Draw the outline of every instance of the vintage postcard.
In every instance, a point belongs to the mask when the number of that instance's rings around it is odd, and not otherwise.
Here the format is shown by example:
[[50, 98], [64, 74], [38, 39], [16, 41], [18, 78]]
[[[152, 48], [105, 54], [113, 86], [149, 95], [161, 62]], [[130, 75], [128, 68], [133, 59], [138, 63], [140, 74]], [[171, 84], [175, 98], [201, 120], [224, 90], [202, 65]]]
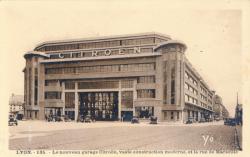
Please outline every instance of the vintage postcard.
[[249, 77], [249, 60], [248, 53], [249, 43], [248, 30], [249, 0], [207, 1], [179, 1], [148, 1], [144, 0], [132, 1], [93, 1], [0, 1], [1, 25], [1, 90], [2, 101], [0, 146], [1, 156], [66, 156], [110, 156], [114, 155], [129, 156], [169, 156], [182, 155], [199, 156], [206, 155], [241, 156], [249, 153], [249, 136], [247, 130], [249, 126], [247, 110]]

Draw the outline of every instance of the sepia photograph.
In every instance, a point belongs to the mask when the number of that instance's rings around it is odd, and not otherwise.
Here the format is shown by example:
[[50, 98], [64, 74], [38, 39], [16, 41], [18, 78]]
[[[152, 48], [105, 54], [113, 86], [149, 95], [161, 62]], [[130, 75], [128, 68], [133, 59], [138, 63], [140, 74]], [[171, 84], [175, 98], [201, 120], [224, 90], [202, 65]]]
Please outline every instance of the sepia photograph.
[[0, 139], [2, 153], [15, 156], [36, 155], [161, 155], [214, 155], [238, 155], [247, 151], [247, 145], [243, 145], [243, 124], [248, 126], [243, 117], [243, 108], [247, 107], [243, 90], [245, 76], [242, 72], [243, 59], [244, 31], [244, 24], [245, 13], [243, 8], [244, 0], [239, 3], [235, 1], [224, 1], [209, 3], [205, 1], [204, 5], [193, 2], [152, 1], [140, 0], [133, 2], [120, 0], [116, 1], [65, 1], [0, 1], [1, 24], [0, 28], [3, 35], [1, 55], [1, 66], [5, 77], [1, 79], [1, 94], [7, 102], [3, 104], [1, 126], [3, 133]]

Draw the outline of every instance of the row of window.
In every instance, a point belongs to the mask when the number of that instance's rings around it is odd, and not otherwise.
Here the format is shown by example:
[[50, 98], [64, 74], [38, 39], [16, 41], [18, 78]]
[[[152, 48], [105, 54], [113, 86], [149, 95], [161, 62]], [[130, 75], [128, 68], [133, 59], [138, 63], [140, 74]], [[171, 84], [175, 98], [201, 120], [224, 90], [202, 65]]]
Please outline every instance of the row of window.
[[155, 83], [155, 76], [141, 76], [143, 77], [138, 77], [137, 82], [138, 83]]
[[201, 86], [200, 85], [201, 92], [205, 93], [206, 95], [207, 93], [207, 92], [205, 88]]
[[198, 105], [198, 100], [197, 99], [186, 94], [185, 95], [185, 101], [191, 103]]
[[134, 81], [132, 80], [121, 80], [121, 88], [133, 88]]
[[179, 120], [180, 118], [180, 112], [179, 111], [173, 112], [175, 111], [164, 111], [164, 120]]
[[200, 94], [201, 99], [207, 101], [207, 97], [202, 94]]
[[201, 106], [205, 108], [208, 108], [208, 105], [202, 102], [200, 102]]
[[78, 89], [108, 89], [119, 88], [119, 82], [117, 81], [99, 81], [97, 82], [78, 82]]
[[62, 68], [47, 68], [45, 71], [46, 74], [62, 74], [79, 73], [97, 72], [129, 72], [146, 71], [155, 70], [155, 64], [153, 63], [145, 63], [141, 64], [132, 64], [114, 65], [109, 65], [91, 66], [74, 67]]
[[45, 99], [61, 99], [61, 92], [45, 92]]
[[155, 89], [140, 89], [142, 90], [137, 90], [137, 98], [155, 98]]
[[[154, 83], [155, 81], [155, 77], [153, 76], [141, 76], [143, 77], [138, 77], [137, 82], [138, 83]], [[125, 80], [121, 80], [121, 88], [133, 88], [134, 84], [134, 82], [135, 81], [131, 80], [123, 79]], [[87, 82], [85, 83], [83, 82], [77, 85], [82, 86], [78, 89], [85, 89], [83, 88], [90, 89], [94, 89], [98, 87], [96, 86], [91, 86], [97, 82], [90, 82], [92, 83]], [[65, 89], [69, 90], [71, 89], [75, 89], [75, 82], [71, 81], [65, 81]], [[57, 86], [59, 82], [56, 80], [45, 80], [45, 86]], [[106, 83], [107, 84], [107, 87], [113, 88], [118, 87], [118, 81], [115, 81], [115, 82], [117, 85], [116, 86], [112, 85], [113, 86], [108, 85], [111, 82], [107, 82], [99, 81], [103, 83], [100, 84]]]
[[150, 38], [129, 39], [125, 40], [119, 40], [107, 41], [97, 42], [85, 43], [67, 44], [61, 45], [45, 46], [37, 50], [40, 51], [54, 51], [65, 50], [82, 49], [99, 48], [109, 47], [120, 46], [134, 45], [151, 44], [158, 43], [163, 41], [162, 39], [150, 37]]
[[185, 71], [185, 77], [196, 86], [197, 86], [197, 81], [189, 74], [187, 73], [189, 72]]
[[186, 89], [193, 93], [193, 94], [198, 95], [198, 91], [192, 87], [192, 86], [185, 82], [185, 86], [184, 84], [185, 88]]

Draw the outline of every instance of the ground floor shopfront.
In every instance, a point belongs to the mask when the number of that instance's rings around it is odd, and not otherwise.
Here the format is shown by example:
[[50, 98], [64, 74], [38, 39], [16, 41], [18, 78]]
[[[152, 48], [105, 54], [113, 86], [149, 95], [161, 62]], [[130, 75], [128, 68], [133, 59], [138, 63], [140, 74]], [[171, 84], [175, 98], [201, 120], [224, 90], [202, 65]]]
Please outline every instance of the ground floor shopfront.
[[212, 117], [212, 112], [202, 108], [189, 104], [185, 104], [185, 108], [181, 105], [174, 105], [162, 104], [162, 102], [157, 95], [157, 88], [151, 84], [150, 88], [145, 88], [144, 84], [139, 84], [137, 79], [121, 79], [119, 80], [109, 80], [87, 81], [74, 81], [48, 82], [45, 87], [45, 100], [39, 103], [43, 105], [37, 105], [31, 109], [26, 108], [25, 117], [28, 119], [37, 119], [44, 120], [51, 116], [66, 116], [71, 119], [77, 121], [81, 117], [88, 115], [98, 121], [116, 121], [120, 120], [125, 121], [130, 121], [134, 115], [142, 120], [148, 120], [152, 116], [158, 117], [158, 121], [185, 123], [191, 116], [196, 121], [200, 121], [201, 118]]

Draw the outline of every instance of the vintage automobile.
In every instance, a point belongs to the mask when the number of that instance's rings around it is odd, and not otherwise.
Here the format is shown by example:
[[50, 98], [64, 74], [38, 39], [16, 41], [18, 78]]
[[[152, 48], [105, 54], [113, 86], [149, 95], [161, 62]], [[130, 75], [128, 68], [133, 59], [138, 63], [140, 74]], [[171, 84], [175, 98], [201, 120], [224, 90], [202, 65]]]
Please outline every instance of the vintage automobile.
[[92, 121], [92, 119], [90, 115], [86, 115], [84, 118], [84, 122], [87, 123], [91, 123]]
[[80, 122], [91, 123], [92, 121], [92, 119], [90, 115], [85, 115], [87, 116], [81, 115], [80, 116], [78, 122]]
[[236, 122], [235, 118], [226, 118], [224, 121], [224, 125], [235, 126], [236, 126]]
[[8, 124], [10, 126], [16, 125], [17, 126], [18, 125], [18, 121], [16, 119], [14, 115], [10, 115], [9, 117]]
[[157, 117], [151, 116], [150, 119], [150, 124], [157, 124]]
[[132, 120], [131, 118], [131, 123], [134, 124], [135, 123], [139, 123], [139, 118], [135, 116], [133, 116]]

